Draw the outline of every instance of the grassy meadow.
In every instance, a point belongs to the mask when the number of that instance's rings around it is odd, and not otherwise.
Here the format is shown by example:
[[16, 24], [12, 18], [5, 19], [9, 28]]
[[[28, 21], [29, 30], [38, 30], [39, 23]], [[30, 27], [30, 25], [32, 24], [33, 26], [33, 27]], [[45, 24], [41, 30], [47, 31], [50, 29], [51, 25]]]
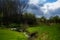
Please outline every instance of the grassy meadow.
[[[30, 27], [26, 29], [31, 33], [34, 32], [38, 31], [36, 32], [38, 32], [38, 36], [39, 37], [35, 38], [37, 40], [60, 40], [60, 31], [59, 27], [60, 29], [60, 24], [54, 24], [50, 26], [46, 25], [41, 25], [43, 24], [39, 25], [35, 27]], [[6, 28], [7, 29], [3, 28], [5, 29], [0, 28], [0, 40], [28, 40], [28, 38], [22, 33], [24, 32], [20, 32], [12, 31]], [[33, 40], [34, 40], [34, 39], [33, 39]]]
[[27, 39], [23, 33], [21, 31], [20, 33], [18, 32], [12, 31], [8, 29], [1, 29], [0, 27], [0, 40], [26, 40]]

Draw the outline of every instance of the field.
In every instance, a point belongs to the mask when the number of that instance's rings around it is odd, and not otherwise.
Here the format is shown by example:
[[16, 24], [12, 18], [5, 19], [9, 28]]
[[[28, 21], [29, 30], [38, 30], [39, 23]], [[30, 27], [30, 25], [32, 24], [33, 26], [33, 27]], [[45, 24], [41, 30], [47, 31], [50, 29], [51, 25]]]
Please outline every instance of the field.
[[26, 40], [27, 39], [23, 33], [15, 32], [16, 31], [11, 31], [7, 29], [0, 29], [0, 40]]
[[[37, 40], [46, 40], [44, 39], [48, 40], [60, 40], [60, 27], [59, 29], [60, 25], [59, 24], [55, 24], [51, 26], [43, 25], [42, 25], [35, 27], [34, 27], [27, 29], [31, 32], [38, 31], [39, 36], [38, 36]], [[47, 36], [48, 36], [48, 37], [47, 38]], [[46, 38], [44, 38], [44, 37], [45, 37]]]
[[[30, 27], [27, 29], [30, 33], [38, 31], [36, 32], [38, 32], [38, 36], [39, 37], [35, 38], [37, 40], [60, 40], [60, 24], [54, 24], [50, 26], [46, 25], [42, 25], [41, 23], [41, 25], [34, 27]], [[6, 28], [2, 29], [0, 27], [0, 40], [28, 40], [26, 36], [21, 32], [12, 31], [8, 29], [4, 29]], [[34, 39], [33, 39], [33, 40], [34, 40]]]

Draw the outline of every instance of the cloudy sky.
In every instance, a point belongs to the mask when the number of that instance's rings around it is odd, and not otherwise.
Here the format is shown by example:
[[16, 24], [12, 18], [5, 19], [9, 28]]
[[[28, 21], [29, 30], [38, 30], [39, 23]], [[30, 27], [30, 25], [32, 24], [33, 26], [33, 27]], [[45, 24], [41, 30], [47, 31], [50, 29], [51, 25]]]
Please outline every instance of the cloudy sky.
[[27, 11], [31, 12], [35, 14], [36, 14], [37, 17], [43, 16], [48, 17], [57, 15], [60, 16], [60, 0], [29, 0], [29, 4], [28, 2], [29, 6], [27, 9]]

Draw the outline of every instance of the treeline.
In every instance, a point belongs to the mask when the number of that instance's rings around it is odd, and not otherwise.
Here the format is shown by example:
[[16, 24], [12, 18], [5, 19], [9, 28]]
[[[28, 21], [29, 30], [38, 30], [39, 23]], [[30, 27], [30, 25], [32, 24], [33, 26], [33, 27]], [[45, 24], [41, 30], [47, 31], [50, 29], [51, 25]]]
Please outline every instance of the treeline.
[[52, 16], [49, 18], [48, 19], [43, 16], [42, 17], [37, 19], [39, 22], [39, 23], [43, 23], [47, 24], [52, 23], [60, 23], [60, 18], [57, 14], [56, 16]]
[[[23, 13], [21, 17], [20, 15], [14, 16], [14, 15], [7, 18], [8, 19], [4, 18], [3, 17], [1, 13], [0, 18], [1, 25], [10, 26], [8, 25], [14, 26], [12, 25], [17, 26], [19, 26], [17, 27], [21, 26], [21, 24], [26, 26], [27, 25], [32, 26], [30, 25], [35, 25], [42, 24], [43, 23], [48, 25], [52, 23], [60, 23], [60, 17], [58, 16], [51, 17], [48, 19], [43, 16], [39, 18], [35, 18], [37, 17], [33, 14], [31, 13]], [[19, 16], [20, 16], [20, 17], [19, 18]]]

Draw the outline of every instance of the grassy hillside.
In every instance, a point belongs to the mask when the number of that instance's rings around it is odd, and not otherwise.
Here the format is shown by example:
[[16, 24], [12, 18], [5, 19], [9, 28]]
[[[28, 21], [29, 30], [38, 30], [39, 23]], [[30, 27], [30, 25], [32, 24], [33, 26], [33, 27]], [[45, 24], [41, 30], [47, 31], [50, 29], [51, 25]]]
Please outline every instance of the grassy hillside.
[[0, 29], [0, 40], [27, 40], [27, 39], [23, 33], [22, 33], [11, 31], [7, 29]]

